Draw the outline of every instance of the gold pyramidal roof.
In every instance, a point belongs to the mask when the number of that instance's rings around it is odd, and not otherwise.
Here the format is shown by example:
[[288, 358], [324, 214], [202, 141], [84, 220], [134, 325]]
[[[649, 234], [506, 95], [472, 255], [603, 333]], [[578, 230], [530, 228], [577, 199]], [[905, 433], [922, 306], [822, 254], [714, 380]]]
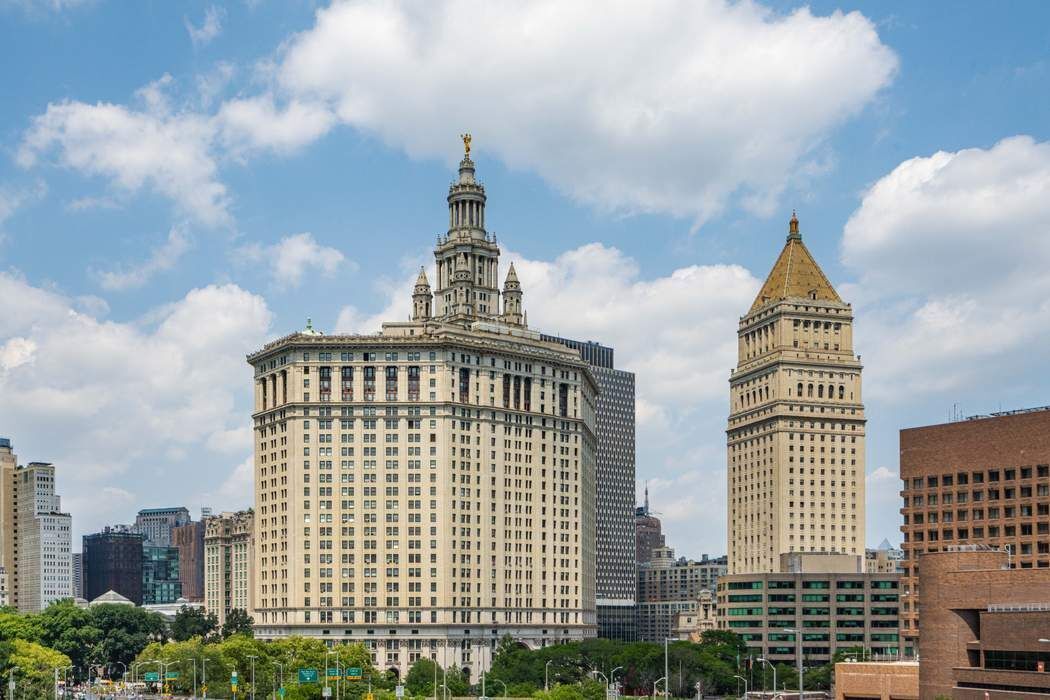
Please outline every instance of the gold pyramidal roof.
[[797, 217], [793, 211], [786, 243], [749, 311], [751, 314], [766, 303], [790, 298], [823, 300], [842, 303], [842, 301], [802, 241]]

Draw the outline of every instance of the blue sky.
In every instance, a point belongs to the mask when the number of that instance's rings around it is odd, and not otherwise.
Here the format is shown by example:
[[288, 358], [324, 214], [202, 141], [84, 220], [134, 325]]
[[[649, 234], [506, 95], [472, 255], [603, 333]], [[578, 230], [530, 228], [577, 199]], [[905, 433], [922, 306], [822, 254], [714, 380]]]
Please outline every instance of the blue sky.
[[729, 370], [735, 363], [735, 327], [780, 249], [792, 207], [798, 210], [806, 243], [845, 298], [854, 304], [869, 418], [869, 544], [898, 539], [897, 429], [942, 421], [956, 403], [964, 415], [1047, 403], [1050, 248], [1050, 8], [1044, 3], [678, 3], [397, 4], [282, 2], [192, 3], [0, 0], [0, 434], [12, 437], [22, 460], [53, 461], [78, 534], [132, 518], [137, 508], [175, 503], [231, 509], [250, 504], [249, 372], [243, 354], [312, 318], [322, 330], [373, 330], [380, 319], [407, 314], [408, 288], [446, 220], [444, 194], [461, 150], [458, 133], [473, 132], [476, 162], [489, 194], [488, 221], [521, 274], [531, 326], [617, 346], [619, 363], [639, 374], [638, 470], [680, 554], [721, 553], [725, 546], [724, 434]]

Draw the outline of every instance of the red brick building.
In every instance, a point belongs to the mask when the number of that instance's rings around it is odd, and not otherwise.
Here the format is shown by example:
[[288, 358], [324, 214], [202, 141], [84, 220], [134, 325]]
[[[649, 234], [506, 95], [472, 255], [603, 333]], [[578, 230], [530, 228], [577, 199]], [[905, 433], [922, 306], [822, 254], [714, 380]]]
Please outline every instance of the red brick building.
[[1050, 407], [977, 417], [952, 423], [900, 430], [900, 472], [903, 483], [903, 576], [902, 627], [906, 649], [918, 633], [920, 553], [941, 551], [953, 544], [982, 544], [1009, 550], [1012, 568], [1050, 568]]
[[979, 545], [957, 545], [954, 550], [926, 553], [919, 556], [920, 580], [923, 597], [919, 642], [919, 698], [925, 700], [947, 697], [956, 700], [1018, 700], [1050, 697], [1050, 591], [1050, 568], [1010, 569], [1008, 553]]

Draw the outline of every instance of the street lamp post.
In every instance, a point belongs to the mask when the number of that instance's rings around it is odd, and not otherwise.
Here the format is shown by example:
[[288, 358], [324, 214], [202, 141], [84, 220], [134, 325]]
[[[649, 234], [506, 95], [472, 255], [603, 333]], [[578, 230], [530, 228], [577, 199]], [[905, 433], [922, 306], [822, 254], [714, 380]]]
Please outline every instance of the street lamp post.
[[623, 669], [623, 666], [618, 666], [613, 668], [609, 675], [610, 681], [610, 685], [615, 685], [615, 674], [617, 670]]
[[[771, 662], [763, 657], [759, 657], [758, 661], [767, 665], [772, 669], [773, 675], [773, 689], [775, 693], [777, 687], [776, 668]], [[763, 679], [763, 690], [765, 689], [764, 678]]]
[[665, 682], [664, 696], [666, 700], [669, 698], [669, 674], [668, 659], [669, 641], [680, 641], [678, 640], [665, 637], [664, 641], [665, 661], [664, 667], [665, 672], [664, 676]]
[[[278, 681], [278, 688], [283, 688], [283, 664], [279, 662], [273, 662], [278, 668], [278, 674], [279, 672]], [[274, 693], [276, 697], [277, 688], [275, 689]]]
[[803, 670], [802, 647], [802, 634], [801, 629], [791, 628], [784, 628], [782, 631], [795, 634], [797, 642], [797, 665], [798, 673], [799, 695], [799, 700], [803, 699]]
[[201, 663], [202, 661], [202, 684], [203, 688], [202, 697], [206, 700], [207, 696], [206, 664], [207, 658], [202, 655]]
[[663, 677], [656, 679], [653, 684], [653, 696], [655, 697], [658, 691], [657, 688], [659, 682], [664, 681], [666, 687], [667, 677]]
[[341, 666], [341, 662], [337, 651], [328, 651], [326, 654], [325, 663], [326, 667], [325, 671], [326, 677], [326, 686], [327, 688], [328, 666], [328, 656], [333, 655], [336, 657], [337, 668], [338, 672], [336, 679], [336, 698], [339, 700], [341, 694], [340, 691], [340, 680], [342, 671]]
[[255, 700], [255, 661], [258, 657], [254, 655], [249, 655], [248, 657], [251, 661], [251, 691], [250, 696], [251, 700]]
[[493, 679], [493, 681], [499, 683], [503, 688], [503, 697], [507, 697], [507, 687], [505, 683], [501, 680], [497, 678], [498, 679]]
[[12, 666], [8, 673], [8, 694], [9, 700], [14, 700], [15, 683], [14, 679], [14, 675], [15, 671], [20, 670], [18, 666]]
[[549, 679], [548, 670], [551, 663], [553, 663], [553, 659], [547, 661], [544, 668], [544, 678], [545, 676], [544, 689], [545, 691], [549, 691]]
[[734, 678], [738, 679], [742, 681], [744, 686], [744, 697], [746, 698], [748, 694], [748, 688], [747, 679], [740, 675], [734, 675]]
[[162, 666], [161, 678], [162, 688], [167, 685], [167, 680], [168, 668], [173, 665], [175, 665], [180, 662], [175, 661], [169, 662], [162, 662], [158, 661], [157, 663]]

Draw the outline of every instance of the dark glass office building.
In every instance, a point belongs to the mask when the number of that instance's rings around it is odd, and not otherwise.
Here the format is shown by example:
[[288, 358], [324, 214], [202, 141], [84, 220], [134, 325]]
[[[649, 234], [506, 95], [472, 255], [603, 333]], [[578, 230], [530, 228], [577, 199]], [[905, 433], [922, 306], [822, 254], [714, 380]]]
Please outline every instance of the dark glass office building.
[[635, 374], [614, 367], [614, 349], [592, 341], [579, 341], [544, 335], [543, 340], [558, 343], [579, 351], [581, 358], [589, 363], [599, 389], [596, 416], [597, 447], [596, 502], [596, 591], [597, 617], [600, 637], [628, 641], [636, 639], [635, 619], [636, 569], [635, 542]]
[[143, 604], [143, 534], [125, 530], [106, 528], [102, 532], [83, 536], [83, 584], [84, 598], [89, 601], [111, 590], [139, 605]]

